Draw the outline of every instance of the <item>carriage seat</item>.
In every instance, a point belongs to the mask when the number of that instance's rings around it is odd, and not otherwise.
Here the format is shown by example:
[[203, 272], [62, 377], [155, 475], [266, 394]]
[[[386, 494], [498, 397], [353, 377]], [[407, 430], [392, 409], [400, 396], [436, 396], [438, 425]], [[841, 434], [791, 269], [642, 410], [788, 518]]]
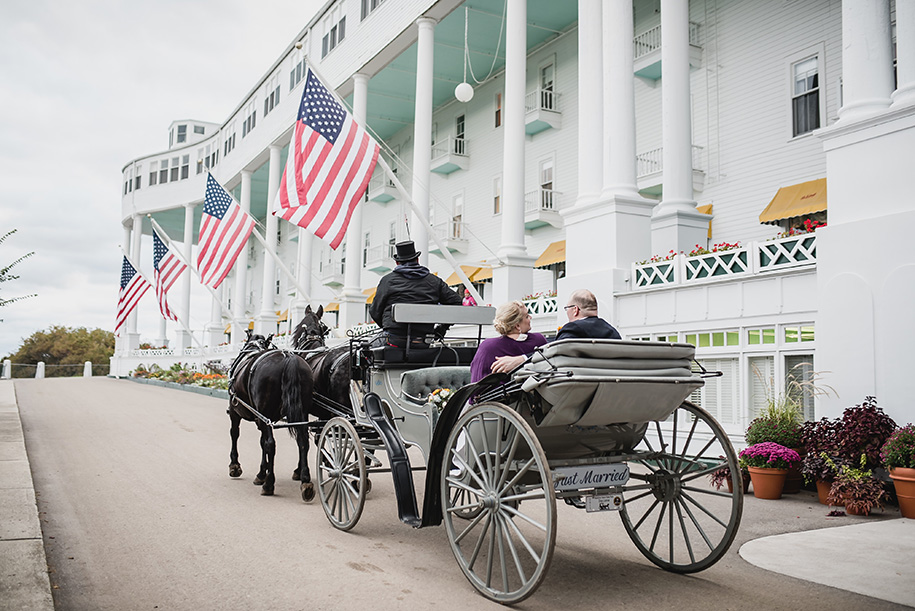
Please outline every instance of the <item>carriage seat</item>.
[[373, 361], [378, 364], [389, 365], [407, 364], [422, 365], [465, 365], [469, 366], [476, 351], [476, 347], [462, 347], [440, 346], [429, 348], [410, 349], [408, 352], [405, 348], [386, 346], [371, 349]]
[[569, 339], [550, 343], [537, 350], [531, 360], [514, 374], [514, 378], [522, 381], [522, 390], [537, 393], [542, 400], [542, 419], [539, 426], [603, 426], [625, 423], [640, 423], [665, 419], [695, 390], [702, 387], [704, 382], [690, 367], [696, 349], [690, 344], [597, 339]]
[[404, 399], [419, 405], [425, 404], [427, 398], [435, 389], [444, 388], [455, 390], [470, 383], [471, 379], [470, 366], [451, 366], [449, 367], [432, 367], [412, 370], [404, 372], [401, 376], [401, 394]]

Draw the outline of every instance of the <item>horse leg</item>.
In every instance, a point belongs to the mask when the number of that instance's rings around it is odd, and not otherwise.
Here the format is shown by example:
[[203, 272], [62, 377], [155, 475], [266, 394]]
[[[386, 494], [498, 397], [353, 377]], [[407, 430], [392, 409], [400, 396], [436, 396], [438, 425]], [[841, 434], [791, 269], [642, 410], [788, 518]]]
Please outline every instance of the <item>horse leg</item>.
[[231, 407], [227, 411], [230, 417], [231, 422], [230, 429], [231, 444], [229, 472], [230, 477], [236, 478], [242, 476], [242, 468], [238, 460], [237, 442], [239, 437], [239, 427], [241, 418]]
[[268, 496], [273, 495], [275, 482], [274, 465], [274, 461], [276, 446], [272, 428], [266, 425], [262, 426], [262, 445], [265, 477], [263, 482], [261, 495]]
[[259, 421], [257, 424], [261, 434], [260, 441], [262, 452], [262, 456], [259, 470], [252, 484], [259, 486], [264, 484], [266, 480], [268, 471], [267, 458], [267, 439], [269, 435], [269, 427]]
[[297, 470], [301, 478], [300, 490], [303, 501], [308, 502], [313, 501], [315, 494], [314, 485], [311, 480], [308, 464], [308, 453], [309, 447], [308, 432], [305, 426], [297, 428], [296, 435], [296, 439], [299, 449], [299, 467]]

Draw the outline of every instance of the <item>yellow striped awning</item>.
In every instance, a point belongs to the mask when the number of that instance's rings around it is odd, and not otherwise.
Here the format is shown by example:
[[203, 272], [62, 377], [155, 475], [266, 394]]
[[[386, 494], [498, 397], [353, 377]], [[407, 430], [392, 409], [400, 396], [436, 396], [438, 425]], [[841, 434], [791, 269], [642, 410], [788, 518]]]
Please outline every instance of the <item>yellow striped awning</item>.
[[276, 311], [276, 312], [277, 318], [278, 316], [277, 322], [284, 322], [288, 321], [288, 309], [284, 311]]
[[[467, 265], [461, 265], [460, 268], [472, 282], [474, 275], [482, 268]], [[456, 272], [454, 272], [446, 279], [446, 285], [453, 287], [462, 284], [462, 281]]]
[[230, 334], [231, 330], [231, 323], [228, 323], [224, 329], [224, 334]]
[[566, 258], [566, 240], [561, 240], [550, 244], [543, 252], [534, 264], [534, 268], [541, 268], [558, 263], [565, 262]]
[[374, 288], [363, 290], [363, 294], [367, 295], [366, 304], [372, 304], [377, 288], [378, 287], [372, 287]]
[[325, 312], [335, 312], [339, 311], [340, 307], [340, 306], [339, 302], [330, 302], [324, 309]]
[[774, 197], [758, 218], [761, 224], [777, 224], [780, 220], [807, 215], [827, 210], [827, 190], [826, 177], [785, 187], [779, 189]]
[[473, 282], [481, 282], [492, 279], [493, 275], [492, 267], [485, 266], [479, 268], [479, 270], [469, 279]]

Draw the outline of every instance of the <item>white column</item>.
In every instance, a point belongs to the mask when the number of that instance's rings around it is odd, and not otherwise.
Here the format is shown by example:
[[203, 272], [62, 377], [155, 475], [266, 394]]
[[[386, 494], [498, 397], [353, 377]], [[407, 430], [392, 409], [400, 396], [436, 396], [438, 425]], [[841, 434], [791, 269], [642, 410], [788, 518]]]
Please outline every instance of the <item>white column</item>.
[[156, 346], [168, 348], [167, 329], [167, 319], [161, 315], [161, 312], [158, 317], [158, 321], [157, 336], [152, 340], [152, 344]]
[[[302, 228], [298, 228], [298, 244], [296, 272], [297, 281], [310, 296], [312, 290], [312, 262], [313, 234]], [[297, 289], [295, 298], [291, 306], [291, 310], [289, 315], [294, 327], [303, 318], [305, 309], [309, 304], [305, 296]], [[313, 304], [313, 309], [316, 309], [318, 304]]]
[[603, 131], [604, 137], [602, 149], [606, 157], [602, 197], [606, 199], [614, 195], [621, 195], [638, 197], [636, 160], [636, 141], [633, 60], [633, 8], [630, 0], [613, 0], [604, 5], [602, 18], [604, 35], [602, 47], [603, 53], [603, 82], [604, 104]]
[[[244, 341], [245, 333], [248, 325], [246, 309], [247, 291], [247, 280], [248, 250], [246, 246], [241, 251], [234, 265], [235, 275], [234, 295], [232, 308], [234, 317], [236, 321], [232, 328], [231, 339], [232, 344]], [[241, 183], [240, 206], [246, 212], [250, 212], [251, 186], [252, 171], [248, 170], [241, 170]]]
[[[365, 297], [362, 293], [361, 282], [363, 263], [362, 259], [363, 247], [363, 209], [366, 203], [362, 200], [354, 209], [347, 232], [346, 240], [347, 246], [347, 256], [344, 280], [340, 304], [340, 318], [343, 328], [349, 328], [364, 320], [364, 311]], [[366, 125], [367, 107], [368, 75], [358, 73], [353, 75], [354, 84], [353, 99], [353, 114], [355, 121], [361, 125]]]
[[891, 33], [889, 11], [889, 0], [842, 0], [842, 42], [843, 106], [839, 109], [837, 125], [869, 117], [889, 107], [893, 88]]
[[578, 95], [579, 110], [578, 149], [578, 194], [576, 205], [585, 205], [594, 203], [600, 195], [602, 187], [603, 157], [602, 135], [604, 131], [603, 124], [603, 88], [597, 86], [603, 79], [602, 55], [593, 51], [601, 45], [602, 9], [602, 0], [579, 0], [578, 63], [578, 83], [590, 83], [587, 95]]
[[278, 217], [269, 213], [278, 192], [282, 169], [280, 164], [281, 150], [279, 146], [271, 145], [269, 149], [268, 183], [267, 204], [268, 211], [265, 222], [265, 239], [267, 244], [264, 250], [264, 259], [261, 302], [260, 310], [255, 320], [255, 331], [265, 336], [277, 331], [277, 318], [275, 306], [276, 298], [276, 263], [270, 252], [277, 252]]
[[896, 46], [897, 68], [897, 88], [892, 96], [894, 108], [905, 106], [915, 103], [915, 3], [911, 0], [896, 0]]
[[[204, 343], [207, 346], [214, 347], [223, 343], [225, 339], [223, 320], [223, 311], [219, 299], [212, 297], [211, 302], [211, 307], [210, 318], [206, 328], [206, 333]], [[217, 295], [225, 295], [224, 285], [217, 289]]]
[[[192, 257], [194, 209], [195, 203], [185, 204], [185, 210], [183, 240], [183, 255], [188, 262], [194, 262]], [[180, 307], [178, 308], [179, 316], [186, 324], [190, 325], [190, 300], [192, 271], [188, 269], [183, 272], [181, 278], [182, 293]], [[177, 342], [175, 348], [180, 350], [192, 346], [192, 340], [189, 333], [180, 327], [176, 332]]]
[[[142, 230], [142, 217], [134, 213], [131, 238], [131, 245], [129, 249], [129, 253], [132, 260], [138, 265], [140, 261]], [[127, 349], [132, 350], [139, 348], [139, 336], [137, 324], [138, 320], [139, 303], [127, 318]]]
[[[411, 195], [416, 206], [428, 219], [430, 204], [431, 174], [431, 143], [433, 92], [433, 53], [435, 20], [423, 17], [417, 20], [418, 32], [414, 135], [414, 152], [412, 190]], [[411, 220], [410, 234], [417, 250], [421, 251], [420, 262], [424, 265], [428, 265], [429, 242], [428, 229], [424, 222], [414, 213]]]
[[497, 255], [502, 263], [493, 269], [493, 303], [497, 304], [516, 299], [530, 293], [532, 286], [532, 265], [536, 258], [528, 255], [525, 243], [524, 200], [525, 109], [527, 46], [527, 0], [507, 0], [506, 15], [506, 56], [503, 134], [504, 139], [501, 243]]
[[652, 220], [652, 250], [656, 253], [693, 249], [696, 243], [704, 244], [707, 239], [708, 216], [698, 212], [693, 198], [689, 48], [689, 20], [687, 0], [661, 0], [662, 74], [662, 134], [663, 193], [662, 200], [655, 210]]

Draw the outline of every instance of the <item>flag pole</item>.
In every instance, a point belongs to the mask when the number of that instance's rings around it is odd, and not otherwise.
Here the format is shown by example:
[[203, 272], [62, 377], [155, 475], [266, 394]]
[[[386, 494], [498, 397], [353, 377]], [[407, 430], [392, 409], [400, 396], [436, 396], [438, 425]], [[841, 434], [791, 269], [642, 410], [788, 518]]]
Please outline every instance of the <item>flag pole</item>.
[[[428, 229], [428, 233], [463, 284], [469, 291], [478, 304], [484, 303], [482, 298], [465, 273], [436, 234], [427, 217], [420, 210], [388, 164], [379, 152], [377, 161], [400, 194], [410, 205], [412, 210]], [[334, 89], [328, 85], [318, 70], [306, 59], [305, 62], [308, 69], [312, 70], [321, 82], [325, 84], [325, 88], [330, 92], [342, 107], [346, 107]]]
[[[232, 313], [226, 305], [220, 298], [212, 287], [203, 283], [198, 269], [185, 259], [183, 255], [176, 247], [172, 249], [177, 258], [184, 263], [187, 267], [193, 271], [201, 285], [205, 287], [211, 294], [233, 325], [237, 325], [239, 321], [235, 319]], [[151, 215], [147, 215], [153, 227], [161, 237], [163, 237], [169, 246], [173, 246], [172, 240]]]
[[[190, 329], [183, 319], [175, 313], [176, 320], [181, 326], [184, 331], [188, 333], [202, 351], [204, 347], [199, 340]], [[137, 274], [139, 274], [151, 287], [155, 288], [156, 285], [149, 280], [142, 272], [136, 262], [133, 261], [122, 247], [121, 249], [124, 256], [135, 269]]]
[[266, 252], [271, 255], [279, 267], [289, 278], [305, 300], [311, 303], [311, 299], [298, 280], [281, 260], [277, 253], [267, 244], [266, 240], [255, 227], [252, 231], [252, 233], [264, 246]]

